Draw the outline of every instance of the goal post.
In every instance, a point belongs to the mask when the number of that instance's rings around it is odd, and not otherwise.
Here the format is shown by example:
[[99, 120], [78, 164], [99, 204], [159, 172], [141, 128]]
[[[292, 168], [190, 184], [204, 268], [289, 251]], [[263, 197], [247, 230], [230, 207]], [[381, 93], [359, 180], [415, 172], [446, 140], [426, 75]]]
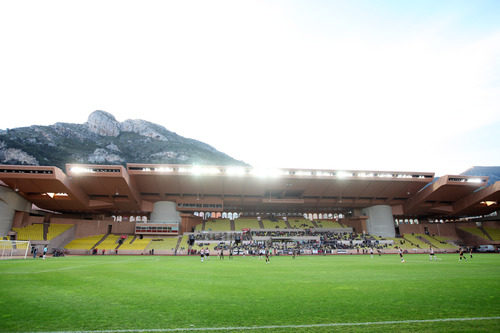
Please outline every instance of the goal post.
[[10, 259], [21, 258], [26, 259], [30, 250], [30, 241], [5, 240], [0, 240], [0, 260], [5, 259]]

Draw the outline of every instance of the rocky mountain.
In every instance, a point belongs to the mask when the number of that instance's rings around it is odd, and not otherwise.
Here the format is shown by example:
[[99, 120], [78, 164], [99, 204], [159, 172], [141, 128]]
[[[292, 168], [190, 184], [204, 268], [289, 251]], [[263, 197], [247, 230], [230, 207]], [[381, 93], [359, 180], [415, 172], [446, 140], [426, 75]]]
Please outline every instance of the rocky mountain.
[[82, 124], [58, 123], [48, 126], [34, 126], [0, 130], [0, 164], [51, 165], [64, 169], [66, 163], [110, 164], [143, 163], [233, 165], [247, 165], [243, 162], [237, 160], [200, 141], [183, 137], [166, 129], [162, 126], [142, 120], [127, 120], [119, 123], [112, 114], [102, 111], [95, 111], [89, 115], [87, 123]]
[[500, 181], [500, 166], [475, 166], [469, 169], [460, 174], [462, 175], [473, 176], [487, 176], [489, 177], [488, 184], [489, 186], [497, 181]]

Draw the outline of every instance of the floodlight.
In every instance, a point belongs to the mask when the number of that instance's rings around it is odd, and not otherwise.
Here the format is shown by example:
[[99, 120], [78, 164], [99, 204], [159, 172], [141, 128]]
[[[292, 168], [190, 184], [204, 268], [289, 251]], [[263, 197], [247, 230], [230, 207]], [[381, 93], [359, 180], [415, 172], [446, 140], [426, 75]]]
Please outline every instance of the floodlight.
[[393, 176], [392, 174], [386, 173], [381, 173], [383, 174], [379, 174], [378, 176], [384, 178], [392, 178]]
[[231, 176], [244, 176], [246, 172], [245, 168], [241, 167], [230, 167], [225, 170], [225, 173]]
[[265, 178], [270, 177], [279, 177], [283, 175], [285, 175], [285, 173], [283, 170], [277, 169], [262, 169], [256, 168], [258, 169], [252, 169], [250, 172], [253, 176]]
[[187, 173], [191, 172], [191, 168], [179, 167], [178, 170], [178, 172], [183, 173]]
[[94, 171], [92, 169], [88, 168], [81, 167], [77, 166], [71, 168], [71, 172], [76, 174], [89, 173], [93, 173]]
[[160, 168], [156, 168], [155, 171], [158, 172], [173, 172], [174, 170], [173, 168], [169, 167], [158, 167]]
[[307, 171], [299, 170], [301, 171], [296, 171], [295, 174], [297, 176], [311, 176], [312, 174], [312, 172], [311, 171]]
[[366, 178], [369, 177], [373, 177], [373, 174], [371, 173], [367, 173], [361, 172], [363, 173], [358, 173], [358, 177]]
[[221, 173], [221, 170], [219, 168], [213, 167], [207, 167], [205, 168], [201, 168], [202, 174], [213, 175], [215, 175]]
[[472, 183], [481, 183], [482, 181], [482, 179], [478, 178], [471, 178], [467, 180], [467, 182]]
[[342, 179], [350, 177], [352, 177], [352, 173], [350, 173], [343, 171], [338, 171], [336, 174], [337, 177]]
[[193, 168], [188, 169], [185, 171], [183, 172], [189, 172], [192, 174], [197, 176], [202, 175], [213, 175], [217, 174], [221, 172], [220, 169], [219, 169], [215, 167], [208, 167], [196, 166], [191, 167]]

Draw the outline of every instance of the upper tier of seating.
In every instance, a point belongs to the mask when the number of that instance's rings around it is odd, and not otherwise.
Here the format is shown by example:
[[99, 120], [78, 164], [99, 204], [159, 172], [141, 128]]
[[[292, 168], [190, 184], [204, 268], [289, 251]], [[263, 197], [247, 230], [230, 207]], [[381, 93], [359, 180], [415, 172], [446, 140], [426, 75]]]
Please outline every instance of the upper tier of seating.
[[[43, 229], [43, 224], [39, 223], [37, 224], [33, 224], [25, 227], [19, 228], [11, 228], [17, 232], [17, 240], [44, 240]], [[51, 224], [48, 226], [47, 239], [49, 241], [58, 236], [74, 226], [71, 224]]]
[[494, 241], [500, 241], [500, 229], [488, 227], [484, 227], [484, 229], [490, 236]]
[[209, 220], [205, 222], [205, 231], [227, 231], [231, 230], [230, 221], [227, 219], [217, 219], [213, 220]]
[[343, 228], [343, 227], [339, 222], [331, 220], [320, 220], [316, 222], [316, 225], [320, 228]]
[[12, 228], [13, 230], [17, 232], [17, 239], [20, 240], [42, 240], [44, 239], [43, 234], [43, 224], [34, 224], [21, 228]]
[[461, 227], [459, 228], [465, 231], [478, 237], [482, 238], [486, 240], [489, 240], [487, 236], [480, 228], [474, 227]]
[[243, 229], [252, 229], [250, 230], [260, 229], [260, 227], [259, 222], [255, 219], [249, 219], [241, 218], [235, 220], [235, 231], [240, 231]]
[[414, 245], [413, 248], [418, 248], [425, 249], [429, 248], [430, 244], [420, 238], [419, 235], [415, 234], [406, 234], [405, 233], [404, 238]]
[[267, 219], [263, 219], [262, 222], [264, 226], [264, 229], [286, 229], [290, 228], [286, 225], [285, 221], [281, 220], [272, 221]]
[[[255, 218], [241, 218], [234, 220], [234, 231], [240, 231], [243, 229], [257, 230], [262, 229], [301, 229], [324, 228], [345, 228], [340, 223], [332, 220], [320, 220], [315, 222], [302, 218], [289, 218], [288, 223], [281, 219], [274, 220], [264, 219], [260, 222]], [[204, 222], [204, 230], [203, 227], [203, 222], [195, 226], [195, 232], [207, 231], [208, 232], [227, 231], [231, 231], [231, 224], [229, 219], [210, 219]]]
[[47, 236], [47, 240], [51, 240], [66, 231], [73, 227], [73, 224], [52, 224], [52, 222], [49, 226]]

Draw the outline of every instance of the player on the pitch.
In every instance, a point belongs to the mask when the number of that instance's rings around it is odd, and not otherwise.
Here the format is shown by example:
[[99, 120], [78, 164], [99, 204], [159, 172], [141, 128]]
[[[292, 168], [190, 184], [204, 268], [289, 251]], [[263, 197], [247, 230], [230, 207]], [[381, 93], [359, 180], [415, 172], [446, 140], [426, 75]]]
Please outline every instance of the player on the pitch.
[[269, 263], [270, 263], [270, 251], [272, 250], [265, 249], [265, 252], [266, 264]]
[[203, 263], [204, 261], [205, 251], [202, 247], [200, 251], [201, 262]]
[[464, 255], [464, 250], [465, 249], [461, 248], [459, 250], [459, 261], [462, 261], [463, 258], [465, 260], [463, 261], [467, 261], [466, 257]]
[[434, 250], [431, 245], [429, 248], [429, 259], [430, 261], [434, 260], [438, 260], [437, 259], [435, 256]]
[[224, 260], [224, 249], [222, 248], [220, 249], [219, 258], [220, 260]]
[[405, 263], [405, 260], [403, 256], [403, 250], [400, 246], [398, 250], [401, 261], [401, 263]]

